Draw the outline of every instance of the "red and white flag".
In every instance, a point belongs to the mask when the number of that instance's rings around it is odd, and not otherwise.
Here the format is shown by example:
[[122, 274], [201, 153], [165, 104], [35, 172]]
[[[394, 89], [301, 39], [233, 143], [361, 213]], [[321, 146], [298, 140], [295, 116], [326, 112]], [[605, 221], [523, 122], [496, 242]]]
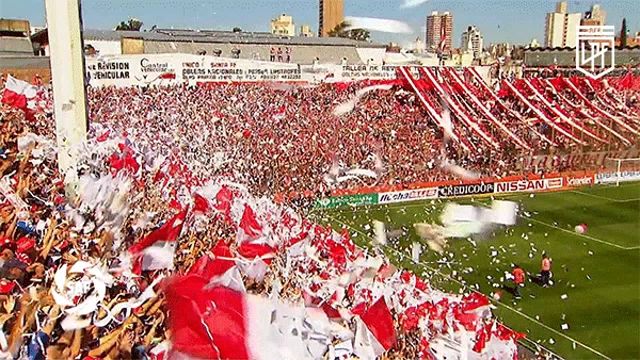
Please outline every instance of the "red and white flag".
[[139, 264], [142, 270], [172, 269], [174, 256], [179, 236], [189, 209], [184, 209], [160, 227], [147, 235], [129, 248], [129, 252], [134, 256], [138, 257]]
[[235, 263], [234, 258], [227, 244], [223, 241], [219, 241], [210, 253], [205, 254], [196, 261], [189, 271], [189, 275], [199, 276], [208, 281], [210, 286], [212, 285], [225, 286], [241, 292], [246, 292], [241, 273]]
[[24, 110], [27, 110], [29, 102], [35, 99], [38, 93], [38, 88], [24, 81], [16, 79], [9, 74], [5, 83], [5, 87], [2, 98], [2, 103], [10, 105], [10, 106]]
[[267, 272], [269, 266], [272, 260], [275, 256], [275, 249], [266, 244], [258, 244], [248, 243], [244, 242], [238, 248], [238, 253], [242, 258], [238, 260], [238, 265], [249, 278], [254, 279], [261, 282]]
[[[306, 330], [301, 327], [302, 319], [296, 318], [304, 314], [304, 308], [282, 303], [278, 305], [266, 298], [255, 295], [246, 294], [223, 287], [210, 287], [204, 279], [195, 276], [177, 277], [166, 286], [165, 293], [169, 316], [169, 324], [172, 334], [172, 349], [188, 356], [205, 359], [313, 359], [306, 344], [313, 340], [303, 334]], [[295, 322], [286, 320], [295, 318]], [[328, 319], [324, 325], [328, 328]]]
[[169, 341], [166, 340], [160, 343], [150, 350], [149, 355], [149, 359], [152, 360], [168, 360], [169, 358], [170, 345]]
[[214, 209], [222, 213], [227, 221], [231, 222], [231, 209], [234, 197], [233, 192], [227, 186], [223, 185], [220, 189], [215, 196]]
[[262, 234], [262, 227], [258, 221], [255, 213], [253, 209], [247, 204], [245, 204], [243, 214], [239, 224], [238, 235], [238, 243], [249, 241], [257, 240]]
[[357, 322], [357, 327], [354, 344], [354, 349], [355, 353], [358, 357], [363, 359], [367, 358], [372, 359], [378, 357], [395, 345], [396, 338], [393, 320], [392, 316], [383, 297], [365, 311]]
[[193, 200], [194, 202], [194, 207], [193, 209], [194, 213], [199, 213], [206, 214], [210, 209], [209, 201], [204, 197], [201, 195], [195, 192]]

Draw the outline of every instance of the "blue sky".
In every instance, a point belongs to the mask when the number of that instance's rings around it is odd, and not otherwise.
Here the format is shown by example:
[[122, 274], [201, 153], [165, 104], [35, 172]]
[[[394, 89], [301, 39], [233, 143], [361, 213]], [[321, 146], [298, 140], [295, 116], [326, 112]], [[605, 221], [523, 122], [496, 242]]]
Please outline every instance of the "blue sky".
[[[117, 23], [130, 17], [136, 17], [143, 20], [146, 29], [155, 24], [161, 27], [216, 29], [231, 29], [236, 25], [245, 30], [268, 31], [270, 19], [281, 13], [292, 15], [298, 29], [301, 24], [308, 24], [317, 32], [318, 0], [82, 0], [83, 20], [86, 28], [97, 29], [112, 29]], [[425, 16], [435, 10], [452, 12], [454, 16], [454, 45], [459, 46], [461, 32], [469, 25], [477, 25], [485, 36], [485, 43], [504, 42], [527, 44], [533, 37], [543, 41], [545, 14], [555, 9], [555, 1], [549, 0], [429, 0], [417, 7], [406, 9], [399, 8], [404, 0], [345, 0], [345, 15], [390, 18], [407, 22], [414, 29], [414, 34], [404, 35], [373, 33], [373, 39], [380, 42], [394, 41], [405, 44], [419, 36], [424, 39]], [[569, 12], [586, 12], [593, 3], [600, 3], [608, 14], [607, 23], [619, 29], [623, 15], [627, 17], [628, 28], [634, 33], [640, 30], [640, 0], [574, 0], [569, 2]], [[27, 18], [34, 25], [43, 25], [45, 17], [44, 0], [0, 0], [0, 17], [11, 18]]]

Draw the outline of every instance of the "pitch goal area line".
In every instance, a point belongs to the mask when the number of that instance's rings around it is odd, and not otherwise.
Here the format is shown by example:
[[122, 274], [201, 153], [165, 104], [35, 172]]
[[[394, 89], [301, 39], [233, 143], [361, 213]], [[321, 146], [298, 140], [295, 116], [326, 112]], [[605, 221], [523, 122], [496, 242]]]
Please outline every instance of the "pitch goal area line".
[[[636, 250], [640, 249], [640, 246], [635, 246], [627, 247], [594, 237], [584, 234], [580, 234], [546, 222], [534, 219], [535, 218], [518, 215], [520, 218], [540, 224], [578, 237], [622, 250]], [[385, 208], [386, 209], [396, 209], [420, 207], [425, 207], [429, 205], [422, 202], [427, 200], [423, 200], [416, 203], [408, 203], [386, 204], [378, 204], [373, 206]], [[515, 198], [527, 196], [531, 194], [516, 194], [499, 197], [503, 199], [508, 198]], [[342, 209], [337, 209], [337, 211], [341, 212], [353, 209], [349, 208], [344, 208]], [[554, 193], [557, 194], [557, 192], [543, 192], [536, 195], [545, 194], [550, 194]], [[625, 200], [625, 202], [635, 200], [636, 199]]]
[[[489, 300], [511, 311], [536, 324], [567, 340], [572, 342], [597, 355], [604, 359], [611, 360], [611, 358], [596, 350], [568, 336], [549, 326], [510, 306], [499, 301], [489, 298]], [[414, 262], [413, 259], [411, 261], [444, 277], [474, 292], [481, 293], [467, 286], [458, 280], [448, 275], [441, 272], [437, 269], [432, 267], [423, 261]], [[330, 219], [362, 235], [369, 240], [372, 244], [376, 242], [367, 234], [353, 226], [330, 215], [324, 214], [326, 216]], [[403, 255], [400, 251], [385, 244], [379, 244], [385, 248], [397, 254]], [[543, 347], [547, 351], [558, 358], [562, 358], [551, 351]], [[542, 346], [536, 343], [536, 345], [542, 347]]]

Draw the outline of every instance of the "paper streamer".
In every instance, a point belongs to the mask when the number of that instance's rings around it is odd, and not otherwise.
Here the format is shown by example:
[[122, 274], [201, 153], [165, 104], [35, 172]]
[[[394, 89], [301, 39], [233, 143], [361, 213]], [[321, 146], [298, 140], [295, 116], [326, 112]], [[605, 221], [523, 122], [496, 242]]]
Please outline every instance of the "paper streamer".
[[347, 29], [365, 29], [373, 31], [392, 33], [399, 33], [410, 34], [414, 32], [409, 25], [403, 22], [390, 19], [363, 17], [345, 17], [345, 20], [349, 25]]
[[357, 168], [355, 169], [349, 170], [345, 172], [346, 175], [363, 176], [367, 177], [376, 178], [377, 176], [376, 172], [373, 171], [368, 169]]
[[357, 91], [355, 96], [345, 102], [340, 104], [334, 109], [333, 114], [336, 116], [342, 116], [347, 114], [354, 110], [355, 106], [360, 100], [363, 96], [370, 92], [378, 90], [389, 90], [393, 87], [390, 85], [374, 85], [363, 88]]
[[106, 312], [106, 316], [101, 319], [96, 319], [97, 311], [95, 312], [93, 324], [98, 327], [103, 327], [107, 325], [112, 321], [120, 323], [115, 317], [123, 311], [126, 311], [127, 318], [133, 310], [143, 305], [148, 300], [155, 297], [157, 295], [154, 290], [154, 288], [165, 276], [161, 274], [153, 281], [137, 299], [116, 304], [111, 311], [101, 304], [98, 305]]
[[374, 227], [374, 231], [376, 242], [383, 245], [387, 243], [387, 239], [385, 225], [382, 221], [374, 220], [373, 223]]
[[28, 205], [14, 192], [7, 182], [6, 178], [3, 178], [0, 182], [0, 192], [17, 210], [21, 211], [27, 209]]
[[492, 204], [492, 221], [497, 224], [511, 226], [516, 224], [518, 204], [512, 201], [496, 200]]
[[467, 180], [475, 180], [480, 178], [480, 174], [476, 172], [469, 170], [465, 169], [458, 165], [446, 162], [445, 162], [442, 167], [449, 172], [454, 175], [462, 179]]
[[399, 7], [402, 8], [411, 8], [416, 7], [427, 2], [429, 0], [404, 0], [403, 4]]

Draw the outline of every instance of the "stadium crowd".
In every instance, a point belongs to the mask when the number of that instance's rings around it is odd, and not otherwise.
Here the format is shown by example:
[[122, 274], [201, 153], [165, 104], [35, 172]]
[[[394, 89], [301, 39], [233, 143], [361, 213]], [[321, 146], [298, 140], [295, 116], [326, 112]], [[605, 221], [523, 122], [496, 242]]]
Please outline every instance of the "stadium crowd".
[[[175, 155], [188, 161], [201, 176], [221, 174], [233, 176], [259, 194], [304, 195], [309, 196], [329, 191], [331, 186], [350, 187], [362, 185], [407, 185], [415, 183], [454, 179], [453, 175], [439, 167], [444, 157], [481, 175], [504, 176], [522, 171], [525, 166], [524, 157], [548, 150], [549, 146], [535, 137], [534, 133], [524, 138], [537, 147], [528, 152], [515, 148], [501, 133], [496, 136], [503, 146], [499, 151], [479, 142], [474, 153], [465, 153], [457, 146], [447, 146], [444, 155], [441, 131], [433, 125], [413, 94], [397, 88], [367, 93], [351, 112], [342, 116], [333, 115], [334, 108], [350, 99], [357, 89], [356, 85], [343, 87], [327, 84], [314, 87], [254, 85], [178, 86], [141, 88], [121, 88], [109, 87], [90, 89], [90, 119], [116, 132], [127, 131], [132, 138], [144, 140], [150, 148], [166, 156]], [[323, 176], [336, 168], [342, 171], [355, 168], [376, 170], [378, 177], [352, 179], [339, 184], [327, 184]], [[589, 150], [617, 148], [618, 144], [593, 143]], [[551, 132], [546, 124], [539, 124], [538, 129], [549, 137]], [[571, 164], [555, 164], [560, 170], [571, 170]], [[516, 100], [506, 99], [507, 103], [517, 108]], [[495, 104], [494, 112], [507, 112]]]
[[[211, 294], [193, 284], [206, 284], [210, 279], [219, 278], [252, 294], [267, 294], [323, 310], [341, 325], [338, 332], [312, 328], [304, 332], [324, 336], [319, 348], [335, 352], [354, 336], [363, 336], [352, 314], [360, 314], [369, 328], [392, 326], [391, 334], [379, 340], [386, 358], [429, 358], [429, 350], [448, 351], [438, 336], [451, 326], [456, 333], [463, 331], [476, 351], [513, 357], [518, 333], [495, 323], [487, 313], [488, 299], [471, 294], [465, 297], [443, 294], [409, 272], [396, 270], [383, 256], [360, 252], [352, 243], [347, 232], [338, 233], [306, 221], [295, 214], [268, 201], [252, 198], [247, 190], [227, 177], [209, 176], [216, 181], [204, 184], [181, 164], [167, 170], [168, 179], [159, 177], [158, 156], [134, 159], [133, 152], [142, 153], [142, 146], [127, 134], [114, 134], [91, 139], [80, 158], [80, 178], [75, 200], [68, 199], [57, 168], [52, 119], [41, 115], [28, 122], [21, 111], [2, 107], [0, 142], [3, 201], [0, 206], [0, 229], [2, 249], [0, 295], [2, 306], [0, 341], [1, 358], [159, 359], [168, 356], [168, 338], [172, 339], [172, 351], [202, 358], [211, 356], [208, 338], [185, 332], [183, 318], [195, 323], [183, 301]], [[161, 232], [165, 240], [172, 235], [179, 244], [170, 257], [170, 266], [150, 267], [144, 263], [147, 255], [159, 261], [168, 259], [138, 250], [149, 246], [146, 240]], [[214, 345], [222, 358], [234, 357], [238, 343], [225, 344], [220, 334], [228, 329], [214, 327]], [[346, 292], [335, 293], [337, 282], [350, 272], [356, 274]], [[378, 348], [360, 344], [359, 349], [342, 350], [343, 354], [375, 352], [379, 356]], [[390, 305], [372, 301], [386, 293], [392, 299]], [[210, 310], [197, 308], [197, 320], [208, 317]], [[382, 309], [386, 324], [375, 325]], [[179, 226], [178, 233], [166, 231], [168, 226]], [[267, 243], [255, 243], [256, 238], [268, 238]], [[255, 215], [247, 215], [247, 206], [254, 208]], [[351, 315], [343, 315], [336, 310], [345, 308]], [[250, 236], [250, 241], [240, 242], [240, 236]], [[293, 250], [298, 241], [307, 246]], [[377, 315], [367, 315], [374, 307]], [[206, 190], [217, 185], [217, 192]]]
[[[166, 87], [89, 89], [90, 142], [80, 150], [78, 198], [67, 198], [56, 160], [55, 127], [51, 114], [41, 113], [27, 121], [23, 112], [3, 105], [0, 115], [0, 165], [2, 201], [0, 208], [1, 279], [0, 357], [109, 359], [124, 358], [142, 359], [165, 356], [170, 337], [183, 353], [191, 350], [185, 341], [210, 340], [210, 333], [185, 336], [175, 317], [182, 291], [193, 291], [188, 280], [178, 285], [159, 281], [171, 275], [208, 278], [222, 264], [207, 265], [218, 257], [229, 263], [245, 264], [234, 279], [251, 294], [275, 294], [277, 298], [320, 306], [350, 331], [356, 331], [356, 324], [337, 313], [342, 307], [364, 318], [375, 297], [383, 293], [392, 300], [388, 311], [397, 337], [378, 339], [389, 358], [430, 358], [428, 352], [441, 346], [439, 334], [467, 329], [473, 351], [482, 353], [494, 334], [493, 356], [515, 356], [514, 341], [522, 335], [497, 325], [486, 312], [487, 299], [470, 294], [464, 297], [442, 294], [408, 271], [395, 271], [385, 258], [356, 250], [347, 231], [340, 234], [312, 224], [290, 211], [250, 195], [300, 194], [313, 196], [330, 190], [324, 179], [336, 166], [345, 169], [373, 169], [378, 178], [350, 180], [340, 186], [353, 186], [365, 181], [394, 185], [445, 179], [454, 176], [439, 168], [443, 156], [466, 168], [486, 174], [508, 175], [520, 160], [508, 146], [501, 152], [481, 148], [471, 156], [444, 142], [440, 131], [425, 121], [425, 112], [418, 106], [414, 95], [398, 88], [369, 93], [346, 115], [334, 116], [334, 107], [351, 99], [358, 86], [221, 85], [213, 87], [177, 85]], [[178, 242], [170, 266], [150, 267], [139, 263], [142, 251], [159, 231]], [[291, 255], [291, 247], [303, 239], [310, 240], [300, 259]], [[357, 274], [346, 291], [338, 291], [335, 284], [345, 281], [343, 274]], [[345, 339], [332, 335], [326, 343], [335, 347]], [[328, 302], [329, 308], [319, 305], [316, 297]], [[156, 253], [156, 261], [167, 260]], [[177, 234], [166, 226], [179, 228]], [[246, 243], [260, 247], [243, 248]]]

